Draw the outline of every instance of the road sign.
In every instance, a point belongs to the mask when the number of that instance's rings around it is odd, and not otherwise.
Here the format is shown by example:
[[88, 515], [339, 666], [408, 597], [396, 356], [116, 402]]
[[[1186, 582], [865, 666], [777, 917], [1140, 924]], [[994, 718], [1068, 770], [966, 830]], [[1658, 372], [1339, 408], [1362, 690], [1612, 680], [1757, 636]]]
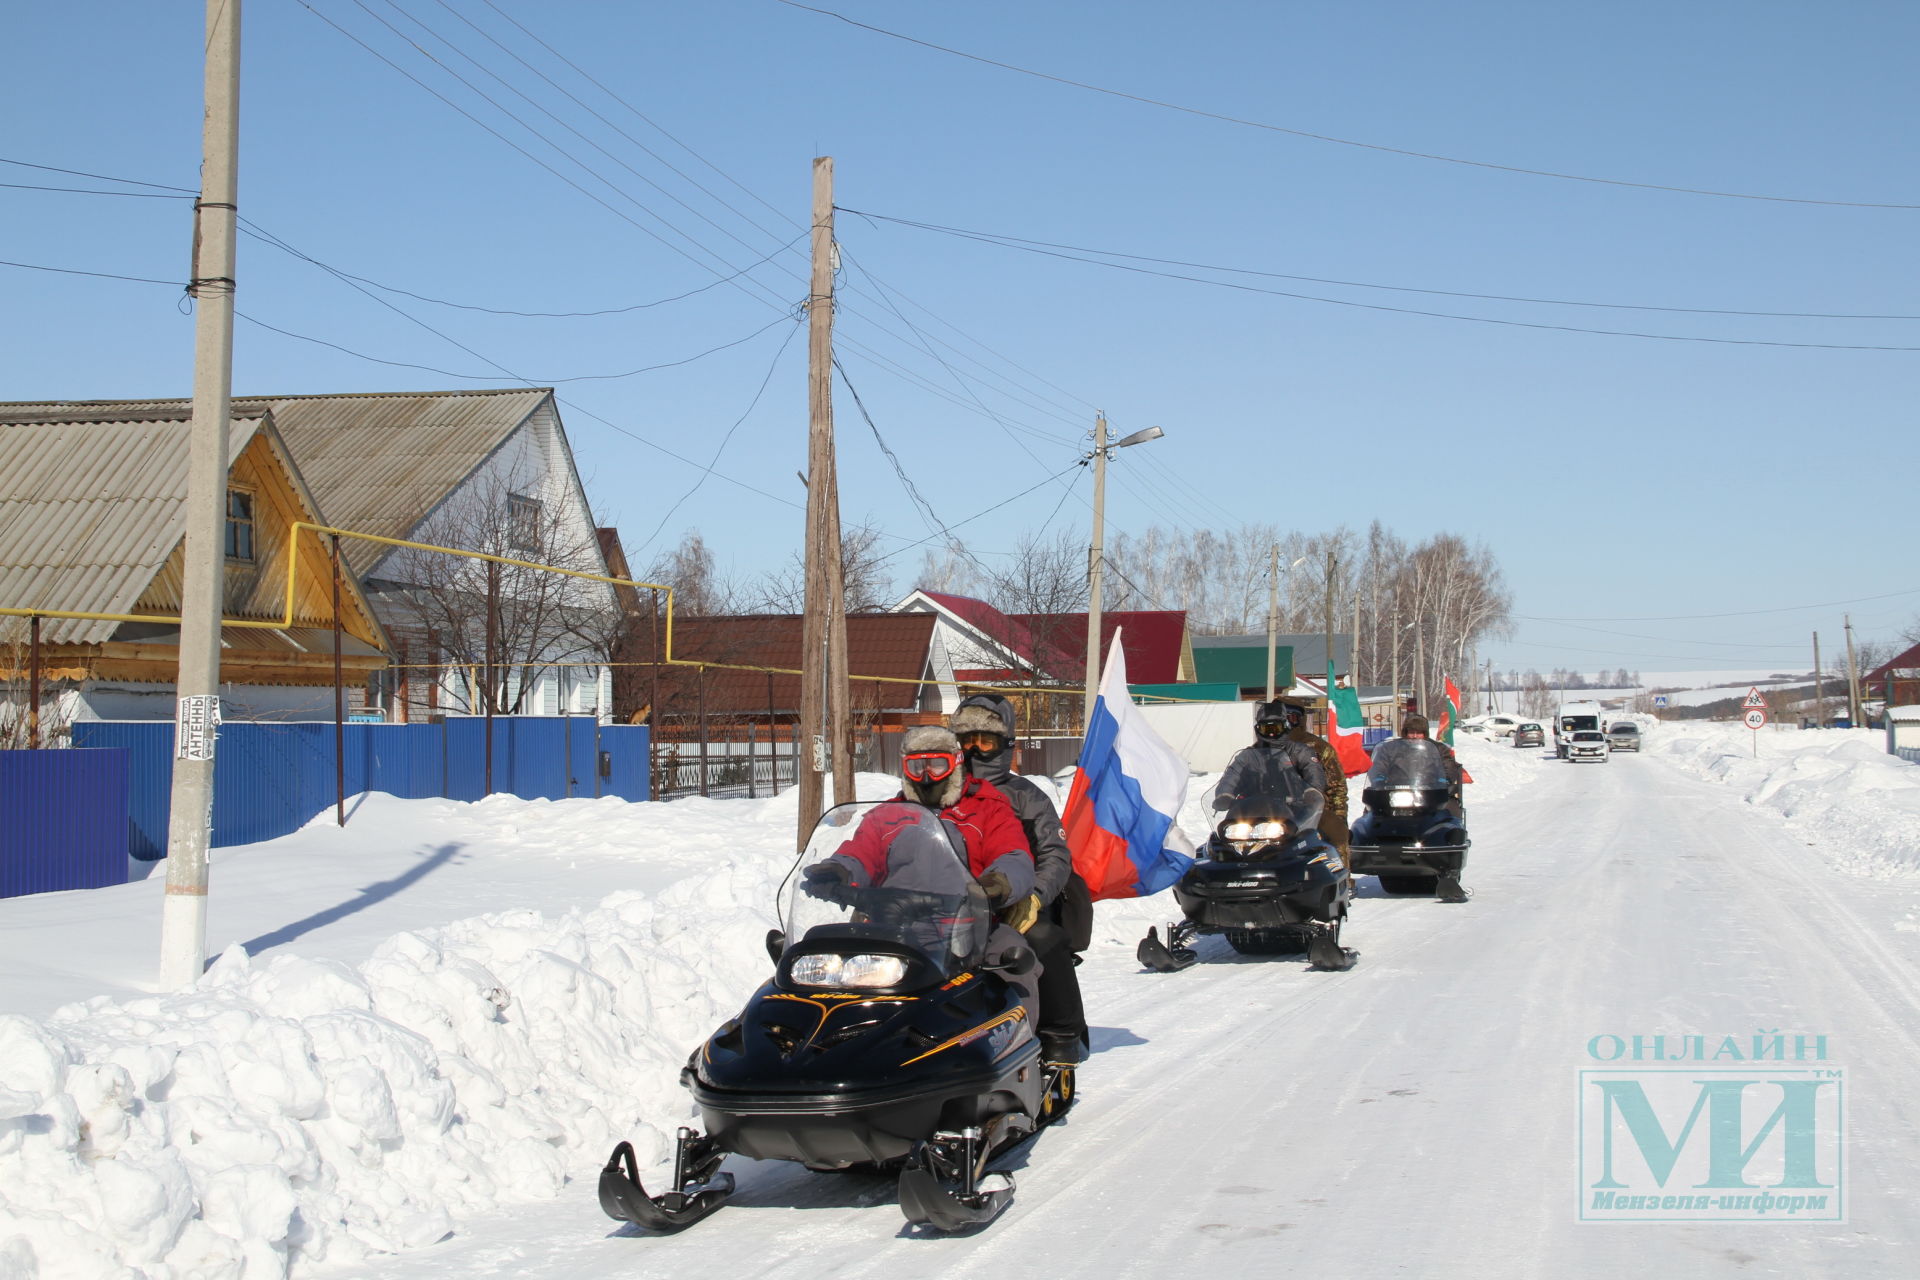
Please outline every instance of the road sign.
[[1743, 718], [1743, 722], [1749, 729], [1757, 731], [1767, 723], [1767, 712], [1763, 709], [1748, 709]]
[[1667, 695], [1654, 695], [1653, 704], [1656, 708], [1663, 709], [1669, 706], [1669, 700]]
[[1750, 687], [1749, 692], [1742, 704], [1743, 708], [1754, 708], [1765, 709], [1767, 704], [1757, 687]]

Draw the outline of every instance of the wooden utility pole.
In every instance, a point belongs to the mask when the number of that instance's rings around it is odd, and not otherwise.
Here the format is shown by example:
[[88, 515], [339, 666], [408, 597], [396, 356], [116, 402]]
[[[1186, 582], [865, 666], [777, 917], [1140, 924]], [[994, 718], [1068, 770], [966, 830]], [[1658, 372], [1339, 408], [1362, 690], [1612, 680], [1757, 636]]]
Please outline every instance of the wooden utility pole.
[[801, 742], [795, 743], [799, 795], [797, 842], [803, 848], [823, 810], [825, 773], [834, 774], [836, 803], [852, 799], [852, 779], [845, 738], [850, 700], [847, 677], [844, 605], [831, 396], [834, 271], [832, 157], [816, 157], [813, 162], [809, 320], [809, 434], [801, 677]]
[[167, 877], [161, 932], [160, 983], [171, 991], [191, 987], [203, 973], [216, 733], [219, 721], [220, 622], [224, 611], [224, 530], [231, 387], [237, 185], [237, 125], [241, 0], [206, 0], [202, 190], [195, 206], [195, 232], [189, 291], [196, 305], [195, 355], [185, 527], [175, 742], [168, 841]]
[[1825, 727], [1824, 697], [1818, 631], [1812, 632], [1815, 688], [1815, 726], [1821, 728]]
[[1843, 615], [1844, 619], [1848, 661], [1849, 717], [1851, 726], [1856, 728], [1861, 727], [1861, 695], [1850, 615]]

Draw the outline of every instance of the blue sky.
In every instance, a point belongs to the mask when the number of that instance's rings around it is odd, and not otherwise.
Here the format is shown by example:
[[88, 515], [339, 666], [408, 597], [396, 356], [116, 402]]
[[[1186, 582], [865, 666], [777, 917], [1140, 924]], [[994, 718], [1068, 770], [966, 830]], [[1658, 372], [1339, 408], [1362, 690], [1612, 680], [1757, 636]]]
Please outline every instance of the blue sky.
[[[500, 367], [536, 383], [703, 358], [631, 377], [558, 383], [594, 504], [645, 562], [653, 529], [703, 474], [669, 451], [716, 469], [661, 528], [662, 543], [696, 525], [735, 574], [779, 566], [798, 544], [805, 427], [804, 336], [786, 316], [804, 295], [802, 242], [812, 155], [836, 157], [839, 204], [874, 214], [1151, 257], [1407, 288], [1658, 307], [1916, 317], [1914, 231], [1920, 207], [1911, 68], [1920, 15], [1913, 5], [1412, 3], [824, 3], [848, 17], [996, 60], [1213, 113], [1412, 151], [1576, 175], [1849, 205], [1737, 199], [1551, 178], [1330, 143], [1119, 99], [968, 61], [769, 0], [677, 4], [510, 0], [250, 0], [245, 21], [241, 213], [267, 232], [337, 269], [419, 295], [509, 311], [575, 312], [660, 304], [620, 315], [557, 319], [490, 315], [372, 290], [433, 331], [261, 240], [241, 240], [239, 310], [268, 325], [416, 368], [387, 366], [243, 322], [236, 341], [236, 391], [290, 393], [510, 385]], [[1086, 506], [1045, 479], [1071, 467], [1097, 407], [1121, 433], [1158, 423], [1168, 434], [1110, 469], [1110, 523], [1220, 528], [1257, 519], [1312, 531], [1379, 518], [1410, 540], [1444, 529], [1490, 546], [1504, 568], [1522, 621], [1490, 654], [1501, 665], [1662, 670], [1806, 665], [1810, 629], [1833, 648], [1846, 609], [1863, 637], [1889, 636], [1920, 612], [1909, 499], [1890, 491], [1912, 467], [1915, 352], [1662, 341], [1441, 319], [1230, 290], [1051, 258], [843, 214], [842, 361], [889, 445], [946, 524], [1033, 491], [963, 530], [981, 554], [1006, 552], [1022, 529], [1084, 524]], [[201, 6], [93, 0], [12, 13], [5, 158], [191, 189], [199, 158]], [[184, 395], [193, 323], [171, 287], [1, 267], [0, 399]], [[174, 281], [186, 274], [187, 202], [0, 188], [5, 260]], [[1704, 338], [1920, 349], [1920, 319], [1834, 320], [1548, 306], [1239, 276], [1262, 288], [1489, 319]], [[929, 532], [843, 390], [837, 406], [845, 516], [913, 541]], [[2, 164], [0, 182], [150, 191]], [[547, 137], [544, 142], [447, 74], [423, 48]]]

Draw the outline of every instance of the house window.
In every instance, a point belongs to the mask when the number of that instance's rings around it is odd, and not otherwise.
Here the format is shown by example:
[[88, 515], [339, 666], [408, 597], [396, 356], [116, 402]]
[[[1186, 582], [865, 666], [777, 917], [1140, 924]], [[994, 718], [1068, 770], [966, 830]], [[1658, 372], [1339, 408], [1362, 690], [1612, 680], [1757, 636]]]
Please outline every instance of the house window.
[[540, 543], [542, 503], [537, 499], [515, 494], [508, 497], [508, 534], [510, 546], [515, 550], [537, 552], [541, 549]]
[[231, 488], [227, 491], [225, 539], [225, 554], [228, 559], [252, 562], [255, 558], [253, 494], [247, 490]]

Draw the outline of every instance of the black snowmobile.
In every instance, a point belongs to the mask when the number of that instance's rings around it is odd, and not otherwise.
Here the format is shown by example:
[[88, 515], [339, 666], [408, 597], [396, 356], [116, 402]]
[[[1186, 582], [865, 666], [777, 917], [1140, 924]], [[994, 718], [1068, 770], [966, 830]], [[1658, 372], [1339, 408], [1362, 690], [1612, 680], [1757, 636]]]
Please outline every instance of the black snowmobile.
[[1159, 972], [1175, 972], [1196, 962], [1197, 953], [1189, 944], [1196, 935], [1222, 933], [1237, 953], [1259, 955], [1293, 954], [1304, 950], [1315, 969], [1344, 970], [1351, 966], [1358, 954], [1340, 945], [1340, 931], [1351, 895], [1348, 874], [1338, 852], [1316, 832], [1324, 799], [1319, 791], [1303, 787], [1298, 795], [1254, 795], [1231, 800], [1200, 858], [1172, 889], [1186, 920], [1168, 925], [1164, 943], [1153, 927], [1136, 949], [1141, 965]]
[[[995, 920], [985, 892], [969, 873], [959, 834], [923, 805], [897, 800], [836, 806], [823, 815], [783, 892], [782, 928], [767, 935], [776, 973], [690, 1057], [680, 1077], [700, 1108], [705, 1132], [680, 1128], [671, 1189], [655, 1197], [643, 1189], [631, 1144], [620, 1142], [600, 1176], [598, 1197], [606, 1214], [660, 1232], [678, 1231], [715, 1211], [733, 1191], [733, 1175], [719, 1171], [727, 1154], [798, 1162], [816, 1171], [898, 1171], [899, 1201], [908, 1221], [946, 1232], [984, 1224], [1003, 1211], [1013, 1195], [1013, 1178], [989, 1165], [1066, 1110], [1073, 1100], [1073, 1068], [1044, 1063], [1017, 978], [1032, 970], [1033, 954], [1021, 944], [989, 951]], [[822, 870], [856, 861], [870, 869], [859, 888]]]
[[1365, 811], [1351, 829], [1349, 856], [1352, 875], [1375, 874], [1388, 894], [1432, 894], [1441, 902], [1465, 902], [1468, 895], [1460, 879], [1471, 843], [1458, 805], [1459, 789], [1448, 777], [1443, 749], [1427, 738], [1393, 738], [1375, 747], [1363, 797]]

